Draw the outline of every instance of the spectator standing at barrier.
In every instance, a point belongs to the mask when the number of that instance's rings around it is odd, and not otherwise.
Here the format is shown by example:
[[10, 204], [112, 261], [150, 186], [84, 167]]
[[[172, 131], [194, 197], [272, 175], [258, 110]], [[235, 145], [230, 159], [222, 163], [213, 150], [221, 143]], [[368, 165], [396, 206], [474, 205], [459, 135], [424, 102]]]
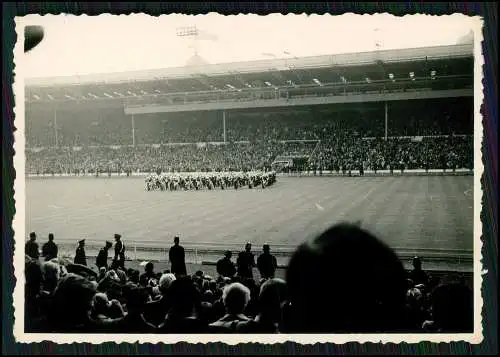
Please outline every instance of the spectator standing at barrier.
[[277, 267], [277, 261], [275, 256], [270, 253], [270, 246], [267, 244], [263, 244], [263, 253], [258, 257], [257, 262], [257, 266], [262, 278], [265, 279], [274, 278]]
[[108, 262], [107, 264], [108, 256], [108, 250], [112, 247], [112, 243], [108, 241], [106, 241], [106, 243], [105, 247], [101, 248], [96, 259], [96, 265], [99, 269], [103, 267], [107, 269], [108, 267]]
[[125, 256], [125, 247], [122, 241], [121, 240], [121, 235], [119, 234], [115, 234], [114, 237], [116, 242], [115, 245], [115, 253], [114, 260], [119, 267], [124, 268]]
[[85, 239], [83, 239], [78, 242], [78, 244], [79, 244], [76, 250], [74, 261], [74, 264], [78, 264], [82, 265], [87, 266], [87, 262], [85, 250]]
[[245, 246], [245, 251], [239, 253], [239, 255], [237, 259], [237, 263], [238, 275], [243, 278], [248, 278], [253, 279], [253, 268], [255, 265], [255, 260], [254, 255], [251, 251], [251, 243], [247, 243]]
[[427, 285], [429, 281], [429, 278], [427, 274], [422, 268], [422, 262], [420, 258], [416, 256], [416, 257], [413, 258], [413, 270], [409, 272], [409, 277], [413, 282], [415, 287], [415, 285], [417, 285], [422, 284]]
[[26, 243], [25, 248], [25, 254], [29, 256], [34, 259], [39, 259], [39, 248], [37, 243], [36, 242], [36, 233], [31, 231], [30, 236], [30, 240]]
[[225, 257], [220, 259], [217, 263], [217, 273], [222, 277], [227, 277], [232, 278], [236, 273], [236, 269], [234, 264], [231, 260], [232, 254], [233, 253], [229, 250], [225, 252]]
[[51, 232], [48, 236], [48, 242], [45, 243], [42, 248], [42, 254], [45, 259], [45, 261], [49, 261], [54, 258], [57, 258], [58, 252], [58, 247], [54, 242], [54, 236]]
[[185, 263], [185, 252], [183, 247], [179, 245], [180, 240], [177, 235], [174, 239], [174, 246], [171, 247], [169, 253], [169, 259], [171, 263], [171, 269], [172, 273], [178, 276], [181, 275], [186, 275], [187, 271]]

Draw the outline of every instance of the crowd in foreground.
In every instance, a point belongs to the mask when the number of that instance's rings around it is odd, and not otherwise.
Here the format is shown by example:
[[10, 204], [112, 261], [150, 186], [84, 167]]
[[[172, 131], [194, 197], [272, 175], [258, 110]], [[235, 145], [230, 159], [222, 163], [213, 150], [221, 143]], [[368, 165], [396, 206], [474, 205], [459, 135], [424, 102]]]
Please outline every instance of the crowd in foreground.
[[[76, 333], [375, 333], [379, 332], [410, 333], [433, 332], [448, 333], [473, 332], [473, 303], [472, 292], [463, 281], [441, 282], [424, 271], [418, 256], [413, 261], [413, 269], [407, 272], [393, 250], [372, 234], [356, 225], [338, 224], [298, 246], [287, 265], [285, 279], [276, 278], [277, 264], [269, 246], [265, 244], [257, 262], [249, 242], [233, 263], [231, 251], [217, 262], [217, 276], [208, 276], [203, 271], [188, 272], [179, 238], [175, 238], [169, 253], [171, 269], [158, 272], [150, 261], [145, 265], [143, 273], [136, 269], [126, 267], [125, 248], [120, 235], [115, 235], [115, 255], [110, 264], [107, 251], [114, 245], [108, 241], [98, 254], [94, 268], [85, 255], [85, 241], [80, 241], [73, 263], [58, 257], [57, 246], [52, 235], [43, 247], [41, 257], [36, 240], [36, 234], [32, 233], [26, 247], [25, 280], [25, 324], [27, 332]], [[259, 271], [260, 277], [254, 277], [254, 267]]]

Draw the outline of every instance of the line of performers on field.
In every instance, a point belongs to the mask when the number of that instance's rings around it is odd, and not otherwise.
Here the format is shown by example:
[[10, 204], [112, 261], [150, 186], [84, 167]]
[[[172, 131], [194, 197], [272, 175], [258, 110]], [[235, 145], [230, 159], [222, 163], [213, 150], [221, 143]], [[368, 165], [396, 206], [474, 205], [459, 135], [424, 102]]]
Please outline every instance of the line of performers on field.
[[276, 172], [272, 171], [268, 172], [232, 172], [194, 173], [179, 174], [177, 173], [153, 174], [146, 177], [145, 182], [146, 191], [152, 191], [201, 190], [205, 189], [212, 190], [219, 188], [222, 190], [232, 188], [236, 189], [247, 187], [250, 189], [258, 187], [265, 188], [273, 185], [276, 181]]

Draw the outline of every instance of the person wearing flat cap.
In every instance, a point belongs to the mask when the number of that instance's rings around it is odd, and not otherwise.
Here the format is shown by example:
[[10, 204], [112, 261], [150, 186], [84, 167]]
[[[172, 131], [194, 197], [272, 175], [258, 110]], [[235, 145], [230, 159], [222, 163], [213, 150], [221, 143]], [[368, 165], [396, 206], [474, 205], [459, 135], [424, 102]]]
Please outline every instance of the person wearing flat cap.
[[115, 245], [115, 255], [114, 259], [115, 263], [118, 267], [124, 268], [125, 256], [125, 247], [122, 241], [121, 240], [121, 235], [119, 234], [115, 234], [114, 237], [116, 242]]
[[105, 247], [101, 248], [96, 259], [96, 265], [99, 271], [103, 266], [107, 271], [108, 265], [108, 261], [107, 263], [108, 257], [108, 251], [112, 246], [112, 242], [108, 241], [106, 241], [106, 243]]
[[31, 231], [30, 236], [30, 240], [26, 243], [25, 248], [25, 254], [34, 259], [39, 259], [40, 254], [38, 245], [36, 242], [36, 233]]
[[78, 244], [79, 244], [76, 250], [76, 252], [74, 260], [74, 264], [78, 264], [80, 265], [87, 266], [87, 263], [85, 249], [85, 239], [83, 239], [78, 242]]

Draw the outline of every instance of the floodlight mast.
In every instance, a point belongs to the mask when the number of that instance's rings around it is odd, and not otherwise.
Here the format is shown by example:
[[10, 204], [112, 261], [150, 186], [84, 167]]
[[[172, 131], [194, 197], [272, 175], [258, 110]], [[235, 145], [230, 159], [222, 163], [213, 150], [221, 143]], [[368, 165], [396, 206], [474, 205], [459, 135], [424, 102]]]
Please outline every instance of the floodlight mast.
[[198, 46], [199, 32], [196, 26], [186, 26], [182, 27], [178, 27], [177, 30], [177, 36], [179, 37], [192, 39], [192, 45], [189, 47], [193, 47], [194, 53], [196, 56], [198, 53]]
[[189, 47], [193, 49], [194, 53], [193, 59], [200, 59], [198, 55], [199, 53], [199, 40], [214, 41], [218, 40], [217, 36], [211, 34], [204, 31], [199, 30], [196, 26], [186, 26], [182, 27], [177, 27], [177, 35], [178, 37], [190, 39], [192, 41]]

